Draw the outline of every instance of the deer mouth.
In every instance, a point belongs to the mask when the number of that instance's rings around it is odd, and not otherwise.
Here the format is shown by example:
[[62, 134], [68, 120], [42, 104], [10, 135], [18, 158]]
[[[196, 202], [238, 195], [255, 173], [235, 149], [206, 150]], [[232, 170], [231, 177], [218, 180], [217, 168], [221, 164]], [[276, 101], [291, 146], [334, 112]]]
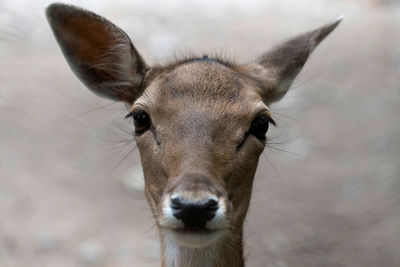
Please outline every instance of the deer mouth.
[[206, 229], [204, 228], [200, 229], [182, 228], [174, 229], [170, 228], [166, 228], [165, 232], [167, 239], [172, 240], [183, 247], [199, 248], [203, 247], [208, 246], [215, 243], [226, 233], [226, 229]]
[[210, 234], [215, 233], [222, 230], [223, 229], [215, 229], [197, 228], [182, 228], [178, 229], [173, 229], [176, 233], [185, 234]]

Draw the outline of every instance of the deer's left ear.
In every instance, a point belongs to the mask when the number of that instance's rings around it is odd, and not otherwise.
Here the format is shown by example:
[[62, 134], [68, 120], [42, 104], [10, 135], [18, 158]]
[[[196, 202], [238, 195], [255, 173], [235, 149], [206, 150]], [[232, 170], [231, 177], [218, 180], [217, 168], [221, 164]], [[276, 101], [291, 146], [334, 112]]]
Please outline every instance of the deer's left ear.
[[254, 63], [244, 66], [243, 65], [245, 72], [260, 82], [262, 88], [260, 94], [267, 104], [278, 101], [285, 95], [296, 76], [301, 70], [310, 54], [320, 42], [332, 32], [341, 21], [343, 17], [342, 16], [333, 22], [325, 25], [312, 31], [304, 33], [274, 47], [269, 51], [263, 55]]
[[132, 44], [129, 38], [122, 30], [112, 23], [104, 18], [89, 11], [74, 6], [56, 3], [49, 6], [46, 11], [47, 18], [61, 49], [71, 68], [76, 75], [91, 91], [100, 96], [114, 100], [128, 103], [132, 103], [140, 94], [140, 89], [146, 70], [146, 66], [143, 60]]

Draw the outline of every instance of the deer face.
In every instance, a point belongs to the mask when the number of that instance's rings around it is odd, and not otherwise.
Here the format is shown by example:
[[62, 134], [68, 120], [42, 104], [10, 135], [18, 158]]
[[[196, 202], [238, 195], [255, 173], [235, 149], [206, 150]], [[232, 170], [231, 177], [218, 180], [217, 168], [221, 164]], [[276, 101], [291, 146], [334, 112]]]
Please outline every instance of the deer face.
[[[163, 71], [152, 82], [140, 97], [133, 104], [130, 113], [137, 127], [136, 140], [141, 156], [146, 185], [146, 194], [160, 229], [172, 233], [178, 242], [188, 246], [198, 246], [211, 241], [243, 219], [249, 202], [252, 183], [259, 156], [265, 145], [265, 136], [269, 123], [273, 121], [266, 105], [258, 94], [255, 82], [248, 76], [218, 61], [205, 58], [193, 60]], [[200, 234], [207, 238], [199, 239]]]
[[47, 16], [57, 40], [73, 71], [87, 87], [98, 95], [126, 103], [130, 107], [127, 112], [135, 127], [135, 137], [140, 152], [145, 179], [145, 192], [162, 237], [186, 247], [202, 247], [222, 239], [228, 234], [240, 233], [250, 200], [253, 180], [259, 157], [264, 148], [269, 125], [274, 123], [268, 105], [283, 96], [315, 47], [336, 27], [340, 20], [294, 38], [271, 49], [255, 62], [239, 66], [206, 57], [186, 59], [164, 67], [148, 67], [123, 31], [109, 21], [90, 12], [75, 7], [54, 3], [47, 10]]

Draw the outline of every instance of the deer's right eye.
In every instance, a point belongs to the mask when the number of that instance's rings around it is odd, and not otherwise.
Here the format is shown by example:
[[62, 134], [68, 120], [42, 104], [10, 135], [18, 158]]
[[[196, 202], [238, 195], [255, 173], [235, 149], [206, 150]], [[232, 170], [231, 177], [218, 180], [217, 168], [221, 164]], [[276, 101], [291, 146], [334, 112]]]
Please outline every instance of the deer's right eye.
[[138, 111], [134, 111], [126, 116], [128, 117], [132, 117], [133, 119], [134, 124], [135, 128], [135, 132], [138, 136], [139, 135], [143, 133], [149, 129], [151, 125], [151, 123], [150, 116], [144, 111], [140, 110]]

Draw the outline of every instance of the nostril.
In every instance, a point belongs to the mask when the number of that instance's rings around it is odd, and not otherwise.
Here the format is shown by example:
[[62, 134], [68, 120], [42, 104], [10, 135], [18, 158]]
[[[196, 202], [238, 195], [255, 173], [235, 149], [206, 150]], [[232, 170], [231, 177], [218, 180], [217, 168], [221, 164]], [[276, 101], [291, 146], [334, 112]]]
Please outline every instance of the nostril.
[[209, 210], [212, 211], [216, 211], [218, 208], [218, 202], [212, 199], [208, 200], [204, 205], [204, 208]]
[[172, 209], [178, 209], [182, 208], [184, 204], [183, 203], [181, 199], [177, 197], [178, 198], [171, 198], [171, 202], [170, 205]]
[[217, 201], [213, 199], [209, 199], [205, 201], [198, 201], [194, 202], [190, 201], [185, 201], [178, 197], [176, 198], [171, 198], [170, 202], [170, 206], [172, 210], [173, 216], [180, 220], [182, 220], [186, 228], [204, 228], [205, 224], [213, 218], [214, 218], [219, 206]]

